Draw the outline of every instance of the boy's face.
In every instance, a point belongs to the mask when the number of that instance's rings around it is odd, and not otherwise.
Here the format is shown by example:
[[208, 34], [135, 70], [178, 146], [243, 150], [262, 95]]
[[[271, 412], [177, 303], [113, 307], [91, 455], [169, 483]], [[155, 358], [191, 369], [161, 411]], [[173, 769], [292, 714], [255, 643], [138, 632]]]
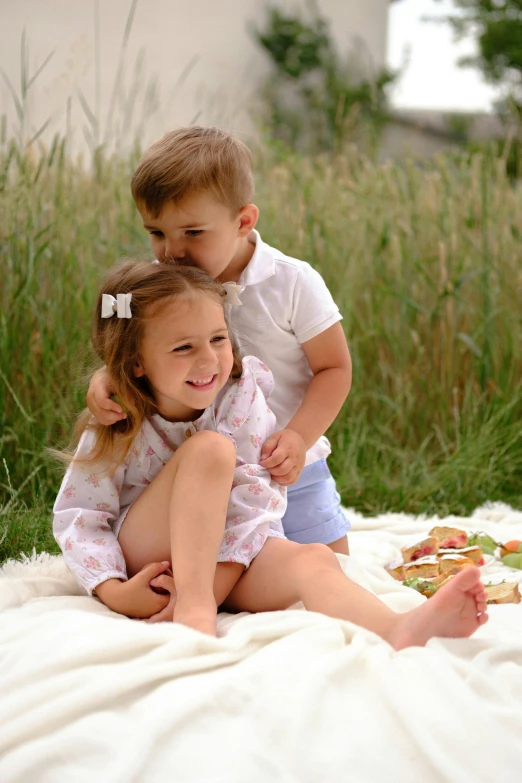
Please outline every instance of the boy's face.
[[157, 218], [151, 216], [143, 205], [138, 205], [144, 227], [149, 233], [152, 247], [159, 261], [172, 260], [182, 264], [193, 265], [199, 267], [212, 277], [221, 281], [237, 280], [251, 258], [254, 248], [248, 241], [248, 235], [254, 227], [257, 220], [258, 210], [253, 203], [243, 207], [236, 216], [232, 215], [228, 207], [218, 201], [210, 192], [196, 192], [189, 195], [178, 204], [167, 202]]

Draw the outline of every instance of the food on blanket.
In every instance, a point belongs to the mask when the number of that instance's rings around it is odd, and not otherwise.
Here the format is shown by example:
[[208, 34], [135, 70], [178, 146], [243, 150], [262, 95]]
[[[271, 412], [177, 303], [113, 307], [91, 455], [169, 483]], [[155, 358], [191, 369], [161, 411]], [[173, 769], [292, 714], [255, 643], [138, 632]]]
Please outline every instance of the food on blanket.
[[453, 569], [460, 570], [465, 567], [475, 566], [476, 564], [472, 559], [459, 554], [446, 554], [441, 557], [439, 564], [441, 574], [449, 574]]
[[[459, 559], [452, 565], [445, 565], [445, 570], [441, 570], [439, 576], [429, 580], [440, 587], [463, 569], [474, 565], [469, 558], [464, 557]], [[440, 562], [439, 567], [440, 569]]]
[[511, 553], [501, 558], [501, 562], [505, 565], [509, 567], [518, 569], [522, 569], [522, 553]]
[[500, 554], [501, 558], [509, 554], [518, 553], [522, 553], [522, 542], [518, 540], [513, 540], [503, 544], [499, 544], [500, 548]]
[[404, 576], [406, 580], [408, 580], [413, 577], [427, 578], [434, 577], [439, 575], [439, 563], [436, 556], [429, 556], [404, 564]]
[[403, 585], [412, 588], [419, 592], [426, 597], [429, 598], [436, 592], [438, 588], [433, 582], [415, 577], [414, 578], [410, 578], [403, 581]]
[[468, 542], [468, 537], [465, 531], [455, 528], [443, 526], [435, 526], [430, 530], [428, 535], [436, 538], [440, 548], [458, 548], [465, 547]]
[[401, 551], [405, 564], [422, 558], [436, 554], [438, 552], [439, 546], [436, 538], [431, 536], [409, 547], [401, 548]]
[[521, 602], [521, 597], [518, 583], [502, 582], [497, 584], [486, 584], [485, 588], [488, 604], [516, 603], [517, 604]]
[[404, 572], [404, 565], [401, 559], [396, 559], [385, 566], [385, 570], [395, 579], [399, 581], [403, 581], [405, 577]]
[[449, 555], [461, 555], [472, 560], [477, 565], [484, 565], [485, 563], [482, 550], [480, 546], [470, 546], [470, 547], [447, 549], [439, 549], [438, 555], [439, 559]]
[[479, 545], [485, 554], [493, 555], [499, 545], [492, 537], [481, 531], [468, 535], [467, 546]]

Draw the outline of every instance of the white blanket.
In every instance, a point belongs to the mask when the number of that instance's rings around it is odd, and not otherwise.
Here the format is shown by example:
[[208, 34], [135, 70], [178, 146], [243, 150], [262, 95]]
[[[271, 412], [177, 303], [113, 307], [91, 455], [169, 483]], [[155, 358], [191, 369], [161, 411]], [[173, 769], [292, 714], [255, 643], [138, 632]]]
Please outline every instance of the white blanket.
[[[257, 615], [219, 615], [219, 639], [213, 639], [173, 624], [146, 625], [115, 615], [97, 601], [82, 594], [59, 557], [40, 556], [7, 564], [0, 570], [0, 746], [0, 782], [5, 783], [247, 783], [380, 783], [438, 783], [519, 782], [522, 778], [522, 604], [491, 606], [489, 622], [471, 640], [433, 640], [425, 647], [396, 652], [376, 636], [352, 625], [298, 609]], [[350, 544], [353, 557], [340, 559], [346, 572], [402, 612], [426, 599], [392, 580], [382, 568], [407, 540], [418, 538], [438, 521], [392, 514], [366, 520], [350, 511], [353, 522]], [[443, 520], [468, 530], [483, 530], [499, 540], [522, 539], [522, 514], [498, 503], [478, 510], [471, 518]], [[484, 577], [499, 575], [522, 582], [522, 572], [487, 565]]]

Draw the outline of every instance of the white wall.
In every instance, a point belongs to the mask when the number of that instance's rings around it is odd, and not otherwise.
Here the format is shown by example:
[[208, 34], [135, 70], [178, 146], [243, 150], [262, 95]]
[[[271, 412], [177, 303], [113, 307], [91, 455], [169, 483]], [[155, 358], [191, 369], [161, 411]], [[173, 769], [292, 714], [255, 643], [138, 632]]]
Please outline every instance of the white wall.
[[[266, 0], [139, 0], [125, 59], [124, 78], [125, 88], [117, 93], [118, 106], [114, 114], [119, 136], [134, 137], [137, 129], [146, 143], [162, 134], [168, 128], [199, 119], [203, 123], [217, 122], [243, 134], [252, 132], [251, 111], [258, 80], [268, 72], [268, 61], [248, 33], [248, 24], [263, 24]], [[102, 118], [100, 138], [106, 129], [123, 33], [132, 0], [0, 0], [0, 64], [18, 88], [22, 31], [26, 31], [30, 65], [33, 71], [53, 49], [55, 54], [30, 91], [27, 106], [29, 120], [26, 132], [36, 129], [49, 117], [53, 116], [52, 129], [63, 128], [68, 120], [77, 147], [82, 136], [82, 126], [89, 126], [77, 95], [80, 89], [96, 115]], [[331, 32], [344, 52], [358, 39], [362, 40], [370, 62], [379, 67], [385, 62], [388, 0], [319, 0], [320, 11], [331, 21]], [[0, 88], [1, 113], [7, 112], [13, 128], [15, 116], [8, 90], [2, 82]], [[144, 94], [150, 81], [155, 81], [158, 97], [144, 110]], [[286, 10], [302, 6], [305, 0], [279, 0], [279, 5]], [[134, 70], [141, 49], [144, 57], [138, 78]], [[126, 116], [124, 105], [129, 107], [135, 99], [132, 116]], [[180, 78], [187, 67], [188, 71], [180, 84]], [[69, 99], [69, 117], [65, 108]]]

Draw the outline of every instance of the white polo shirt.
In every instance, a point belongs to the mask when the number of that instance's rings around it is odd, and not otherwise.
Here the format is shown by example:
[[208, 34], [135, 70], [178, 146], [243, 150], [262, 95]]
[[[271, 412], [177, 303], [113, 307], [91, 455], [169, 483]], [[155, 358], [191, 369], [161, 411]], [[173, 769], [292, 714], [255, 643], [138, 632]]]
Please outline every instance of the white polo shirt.
[[[282, 429], [287, 425], [301, 404], [313, 375], [301, 344], [323, 332], [341, 319], [341, 314], [320, 274], [307, 263], [287, 256], [263, 242], [258, 232], [254, 230], [248, 239], [256, 246], [252, 258], [240, 277], [238, 295], [242, 306], [230, 304], [226, 306], [229, 324], [243, 355], [255, 355], [268, 365], [274, 376], [275, 387], [268, 403], [276, 416], [278, 425]], [[323, 435], [307, 453], [306, 465], [326, 457], [330, 452], [330, 444]]]

